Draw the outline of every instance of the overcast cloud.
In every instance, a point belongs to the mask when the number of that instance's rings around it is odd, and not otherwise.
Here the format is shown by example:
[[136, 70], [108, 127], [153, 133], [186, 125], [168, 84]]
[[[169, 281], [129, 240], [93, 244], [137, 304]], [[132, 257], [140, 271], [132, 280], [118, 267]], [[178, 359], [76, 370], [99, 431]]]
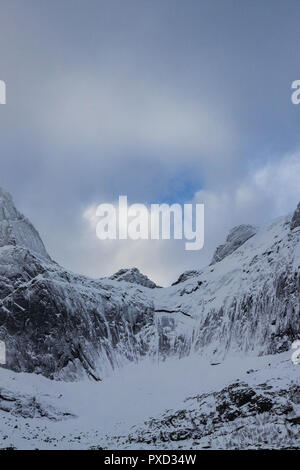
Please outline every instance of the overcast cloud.
[[[17, 205], [36, 225], [52, 257], [72, 270], [97, 277], [110, 274], [122, 267], [136, 266], [160, 284], [170, 284], [184, 269], [197, 269], [209, 261], [216, 244], [222, 242], [231, 226], [241, 223], [262, 224], [271, 218], [293, 210], [300, 197], [300, 108], [291, 104], [291, 82], [300, 78], [299, 55], [300, 32], [299, 28], [300, 4], [298, 0], [188, 0], [87, 0], [0, 0], [0, 78], [7, 83], [7, 104], [0, 107], [0, 186], [12, 193]], [[181, 241], [98, 241], [89, 216], [92, 208], [103, 202], [115, 202], [121, 194], [127, 194], [130, 203], [188, 202], [197, 201], [206, 203], [206, 237], [204, 249], [199, 252], [186, 252]]]

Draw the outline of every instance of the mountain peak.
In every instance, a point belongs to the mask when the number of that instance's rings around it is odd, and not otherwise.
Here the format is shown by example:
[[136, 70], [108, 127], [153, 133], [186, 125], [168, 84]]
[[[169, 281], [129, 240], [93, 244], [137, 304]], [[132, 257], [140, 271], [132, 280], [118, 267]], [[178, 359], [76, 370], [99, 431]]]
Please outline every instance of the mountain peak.
[[188, 270], [184, 272], [179, 276], [179, 277], [173, 284], [172, 282], [172, 286], [175, 286], [189, 279], [199, 276], [201, 273], [201, 271], [197, 270]]
[[12, 196], [1, 188], [0, 189], [0, 247], [12, 245], [15, 246], [21, 246], [29, 249], [36, 254], [44, 258], [49, 259], [49, 255], [47, 253], [44, 245], [37, 231], [30, 222], [30, 221], [23, 216], [15, 207]]
[[295, 228], [300, 226], [300, 202], [299, 202], [295, 211], [292, 218], [290, 227], [292, 231]]
[[210, 264], [212, 265], [222, 260], [226, 257], [231, 254], [242, 245], [250, 238], [257, 233], [257, 228], [251, 225], [246, 225], [242, 224], [231, 229], [226, 239], [225, 243], [217, 247], [213, 256], [212, 260]]
[[158, 286], [145, 275], [140, 272], [139, 269], [134, 267], [135, 268], [125, 268], [121, 269], [116, 273], [109, 277], [110, 280], [125, 281], [131, 283], [138, 284], [152, 289], [158, 287]]

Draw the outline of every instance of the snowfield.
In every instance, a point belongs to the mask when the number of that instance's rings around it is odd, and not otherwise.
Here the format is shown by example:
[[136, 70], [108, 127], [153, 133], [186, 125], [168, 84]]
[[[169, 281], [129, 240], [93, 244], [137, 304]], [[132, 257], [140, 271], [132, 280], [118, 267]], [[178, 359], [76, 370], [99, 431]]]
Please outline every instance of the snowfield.
[[[2, 369], [0, 373], [1, 380], [0, 395], [0, 415], [1, 419], [0, 438], [2, 448], [33, 449], [76, 449], [99, 448], [107, 449], [126, 448], [142, 449], [149, 448], [215, 448], [230, 447], [231, 432], [227, 432], [223, 443], [220, 430], [221, 425], [230, 427], [234, 421], [234, 432], [239, 419], [246, 428], [257, 416], [262, 421], [260, 433], [273, 423], [282, 428], [278, 435], [282, 441], [274, 441], [270, 434], [266, 442], [259, 442], [260, 447], [300, 447], [299, 425], [300, 412], [299, 367], [291, 363], [290, 352], [273, 356], [253, 357], [242, 360], [229, 359], [216, 366], [192, 356], [181, 360], [170, 359], [163, 363], [156, 364], [148, 361], [122, 368], [101, 383], [86, 380], [74, 383], [50, 380], [34, 374], [16, 373]], [[180, 411], [207, 413], [207, 403], [201, 408], [197, 399], [189, 398], [219, 392], [230, 384], [245, 384], [259, 395], [269, 396], [272, 390], [271, 404], [274, 409], [274, 417], [270, 415], [270, 408], [245, 412], [246, 416], [216, 421], [216, 428], [202, 436], [178, 438], [179, 433], [191, 428], [190, 417], [186, 416], [177, 425], [173, 422], [163, 436], [161, 427], [166, 415], [173, 417]], [[252, 446], [248, 437], [240, 434], [238, 442], [240, 448]], [[241, 415], [242, 408], [240, 403], [237, 409]], [[196, 426], [197, 432], [201, 432], [201, 426]], [[252, 396], [252, 402], [255, 407], [255, 401]], [[294, 436], [292, 443], [289, 436]], [[278, 397], [281, 410], [277, 403]], [[279, 391], [284, 391], [280, 397]]]

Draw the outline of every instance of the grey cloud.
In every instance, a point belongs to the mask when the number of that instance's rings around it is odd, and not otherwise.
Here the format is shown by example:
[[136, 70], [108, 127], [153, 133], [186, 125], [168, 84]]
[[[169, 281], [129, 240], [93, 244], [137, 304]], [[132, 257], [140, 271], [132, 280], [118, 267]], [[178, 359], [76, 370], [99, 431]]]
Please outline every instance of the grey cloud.
[[[299, 145], [300, 109], [290, 103], [290, 84], [299, 77], [298, 48], [300, 37], [298, 23], [300, 5], [298, 1], [264, 0], [225, 1], [137, 0], [92, 0], [84, 3], [78, 0], [2, 0], [0, 20], [0, 78], [7, 82], [7, 105], [0, 107], [0, 129], [1, 151], [0, 163], [1, 185], [14, 194], [18, 207], [30, 217], [41, 232], [53, 256], [73, 269], [96, 275], [110, 273], [125, 263], [137, 264], [148, 274], [153, 274], [159, 282], [168, 282], [184, 269], [195, 268], [209, 260], [215, 242], [223, 240], [230, 224], [260, 222], [268, 217], [292, 209], [297, 195], [297, 181], [289, 160], [284, 155], [295, 152]], [[131, 250], [129, 245], [101, 248], [86, 233], [80, 216], [89, 205], [113, 200], [120, 194], [127, 194], [132, 202], [186, 201], [197, 191], [207, 202], [208, 217], [219, 222], [208, 225], [206, 249], [197, 255], [187, 254], [171, 243]], [[245, 200], [238, 210], [237, 194]], [[284, 188], [293, 188], [293, 196]]]

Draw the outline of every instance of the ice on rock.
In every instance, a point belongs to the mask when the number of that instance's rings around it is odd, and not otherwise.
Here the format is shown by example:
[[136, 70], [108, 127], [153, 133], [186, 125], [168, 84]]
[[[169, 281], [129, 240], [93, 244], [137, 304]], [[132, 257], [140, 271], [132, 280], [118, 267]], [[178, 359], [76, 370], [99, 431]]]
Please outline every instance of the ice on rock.
[[291, 222], [291, 230], [292, 230], [300, 226], [300, 202], [299, 202], [297, 207], [293, 215]]
[[157, 285], [146, 276], [140, 272], [138, 268], [130, 268], [128, 269], [124, 268], [126, 269], [121, 269], [116, 273], [112, 275], [109, 279], [120, 281], [125, 281], [131, 283], [138, 284], [142, 286], [147, 287], [152, 289], [158, 287]]
[[50, 259], [47, 253], [44, 245], [37, 231], [29, 221], [21, 214], [16, 209], [11, 196], [9, 193], [5, 192], [0, 187], [0, 247], [11, 245], [18, 245], [27, 248], [38, 255], [46, 259]]
[[[109, 443], [110, 448], [118, 447], [124, 449], [135, 449], [142, 445], [144, 449], [189, 449], [193, 450], [200, 449], [233, 449], [237, 450], [250, 449], [299, 449], [300, 445], [299, 427], [300, 423], [299, 407], [300, 399], [300, 390], [298, 373], [289, 361], [271, 359], [267, 367], [260, 368], [257, 360], [256, 368], [240, 374], [238, 379], [229, 381], [229, 383], [212, 387], [195, 395], [191, 395], [178, 405], [170, 407], [162, 413], [157, 413], [144, 422], [131, 428], [129, 435], [111, 439]], [[222, 376], [224, 372], [221, 366], [217, 366], [216, 374]], [[213, 372], [208, 370], [205, 382], [209, 381], [208, 375]], [[231, 372], [227, 371], [229, 377]]]
[[240, 225], [233, 228], [230, 232], [226, 240], [225, 244], [221, 245], [217, 247], [212, 259], [211, 264], [214, 264], [222, 260], [226, 257], [232, 253], [242, 245], [250, 238], [256, 234], [257, 228], [253, 226], [249, 225]]
[[183, 282], [184, 282], [189, 279], [199, 276], [201, 273], [200, 271], [196, 270], [188, 270], [186, 271], [180, 275], [178, 279], [172, 285], [174, 286]]

